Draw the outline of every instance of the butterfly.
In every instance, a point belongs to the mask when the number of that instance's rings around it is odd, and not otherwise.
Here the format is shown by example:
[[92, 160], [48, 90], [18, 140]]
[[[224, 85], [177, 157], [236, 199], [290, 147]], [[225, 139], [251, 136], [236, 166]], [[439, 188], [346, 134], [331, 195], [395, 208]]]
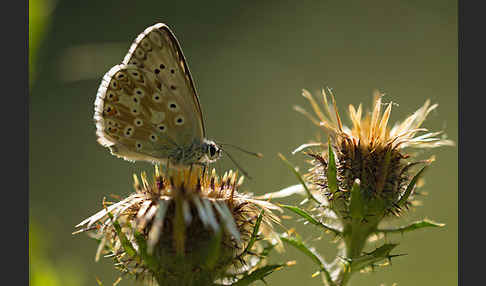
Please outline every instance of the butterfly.
[[165, 24], [158, 23], [149, 27], [136, 38], [121, 64], [114, 66], [104, 75], [96, 96], [94, 117], [98, 142], [109, 149], [113, 155], [131, 161], [148, 161], [154, 163], [168, 163], [176, 165], [208, 164], [220, 158], [222, 150], [218, 144], [206, 138], [203, 116], [195, 86], [180, 46], [174, 34]]

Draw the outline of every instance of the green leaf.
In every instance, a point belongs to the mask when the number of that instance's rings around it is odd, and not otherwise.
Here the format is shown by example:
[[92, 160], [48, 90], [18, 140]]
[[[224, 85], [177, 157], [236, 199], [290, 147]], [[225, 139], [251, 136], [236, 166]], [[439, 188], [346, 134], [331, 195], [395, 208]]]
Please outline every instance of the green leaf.
[[350, 210], [350, 214], [351, 218], [360, 220], [364, 218], [365, 212], [365, 204], [363, 196], [361, 192], [360, 186], [359, 179], [356, 179], [352, 187], [351, 194], [350, 206], [349, 208]]
[[361, 256], [351, 259], [346, 259], [349, 263], [351, 271], [354, 272], [358, 271], [366, 267], [371, 266], [376, 263], [382, 261], [382, 260], [391, 258], [390, 252], [399, 244], [393, 244], [385, 244], [371, 252]]
[[326, 268], [325, 263], [321, 256], [317, 253], [315, 249], [308, 246], [302, 241], [298, 238], [292, 237], [283, 237], [282, 235], [281, 240], [284, 242], [292, 246], [303, 253], [305, 255], [309, 257], [319, 268], [320, 272], [324, 273], [325, 278], [329, 286], [337, 286], [332, 280], [331, 276], [329, 272]]
[[331, 193], [335, 193], [338, 189], [337, 184], [337, 171], [336, 167], [334, 154], [330, 138], [328, 138], [328, 161], [327, 172], [326, 172], [328, 187]]
[[125, 251], [128, 255], [132, 257], [136, 255], [137, 253], [131, 242], [130, 242], [126, 236], [122, 231], [122, 229], [119, 223], [114, 219], [113, 215], [109, 212], [107, 214], [111, 220], [116, 232]]
[[316, 199], [308, 188], [305, 182], [300, 174], [290, 162], [280, 153], [278, 153], [278, 155], [291, 170], [297, 178], [301, 184], [304, 188], [307, 194], [308, 198], [312, 199], [314, 201], [319, 205], [321, 205], [321, 202]]
[[285, 264], [275, 264], [271, 265], [267, 265], [260, 268], [245, 276], [237, 282], [231, 285], [236, 286], [245, 286], [249, 285], [254, 282], [260, 280], [264, 281], [263, 278], [276, 271], [281, 269], [287, 265]]
[[331, 226], [325, 224], [317, 220], [308, 213], [305, 211], [297, 207], [288, 205], [279, 205], [282, 207], [287, 209], [300, 216], [310, 223], [324, 228], [325, 229], [330, 231], [337, 235], [341, 235], [341, 231]]
[[424, 166], [413, 178], [407, 187], [407, 188], [405, 192], [399, 200], [398, 203], [399, 206], [403, 206], [407, 201], [415, 185], [422, 174], [428, 166]]
[[446, 225], [442, 223], [438, 223], [430, 220], [424, 219], [425, 220], [418, 221], [411, 223], [408, 225], [395, 228], [382, 229], [378, 229], [377, 232], [386, 233], [402, 233], [412, 231], [423, 228], [430, 227], [442, 227]]
[[279, 206], [280, 206], [291, 211], [300, 216], [309, 222], [315, 225], [321, 225], [321, 223], [305, 211], [295, 206], [285, 205], [279, 204]]
[[255, 223], [251, 237], [249, 242], [243, 253], [247, 253], [253, 246], [257, 239], [259, 230], [264, 213], [264, 209], [262, 209]]

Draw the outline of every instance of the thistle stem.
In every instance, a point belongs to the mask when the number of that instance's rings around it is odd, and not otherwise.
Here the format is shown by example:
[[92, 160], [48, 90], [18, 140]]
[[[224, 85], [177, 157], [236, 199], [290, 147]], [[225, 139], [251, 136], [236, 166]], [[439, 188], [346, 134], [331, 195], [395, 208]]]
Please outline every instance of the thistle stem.
[[354, 218], [350, 223], [345, 226], [343, 233], [344, 248], [343, 252], [344, 256], [342, 259], [348, 263], [345, 267], [342, 267], [336, 279], [335, 284], [338, 286], [343, 286], [347, 285], [351, 277], [357, 270], [352, 267], [353, 260], [361, 256], [367, 240], [368, 238], [376, 229], [379, 221], [377, 220], [369, 221], [365, 223], [360, 221]]

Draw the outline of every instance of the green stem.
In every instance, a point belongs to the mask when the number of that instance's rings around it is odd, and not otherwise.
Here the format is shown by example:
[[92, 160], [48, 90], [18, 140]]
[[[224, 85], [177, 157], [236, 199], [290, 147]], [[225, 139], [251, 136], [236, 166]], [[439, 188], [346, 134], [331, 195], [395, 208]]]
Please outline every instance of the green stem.
[[[350, 263], [356, 258], [361, 256], [367, 240], [370, 235], [376, 230], [379, 220], [375, 220], [369, 221], [365, 223], [356, 219], [354, 219], [349, 223], [345, 227], [343, 233], [343, 238], [345, 246], [342, 259]], [[347, 285], [351, 277], [356, 271], [349, 266], [351, 265], [345, 265], [347, 266], [342, 268], [337, 277], [335, 283], [339, 286], [343, 286]]]

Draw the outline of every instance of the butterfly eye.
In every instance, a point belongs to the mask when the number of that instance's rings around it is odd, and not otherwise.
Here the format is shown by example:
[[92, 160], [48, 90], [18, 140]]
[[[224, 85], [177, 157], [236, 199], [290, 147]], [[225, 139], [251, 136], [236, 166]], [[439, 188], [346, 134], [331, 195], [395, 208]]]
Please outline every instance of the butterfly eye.
[[210, 157], [214, 157], [216, 155], [216, 151], [217, 151], [215, 147], [216, 146], [210, 145], [209, 147]]

